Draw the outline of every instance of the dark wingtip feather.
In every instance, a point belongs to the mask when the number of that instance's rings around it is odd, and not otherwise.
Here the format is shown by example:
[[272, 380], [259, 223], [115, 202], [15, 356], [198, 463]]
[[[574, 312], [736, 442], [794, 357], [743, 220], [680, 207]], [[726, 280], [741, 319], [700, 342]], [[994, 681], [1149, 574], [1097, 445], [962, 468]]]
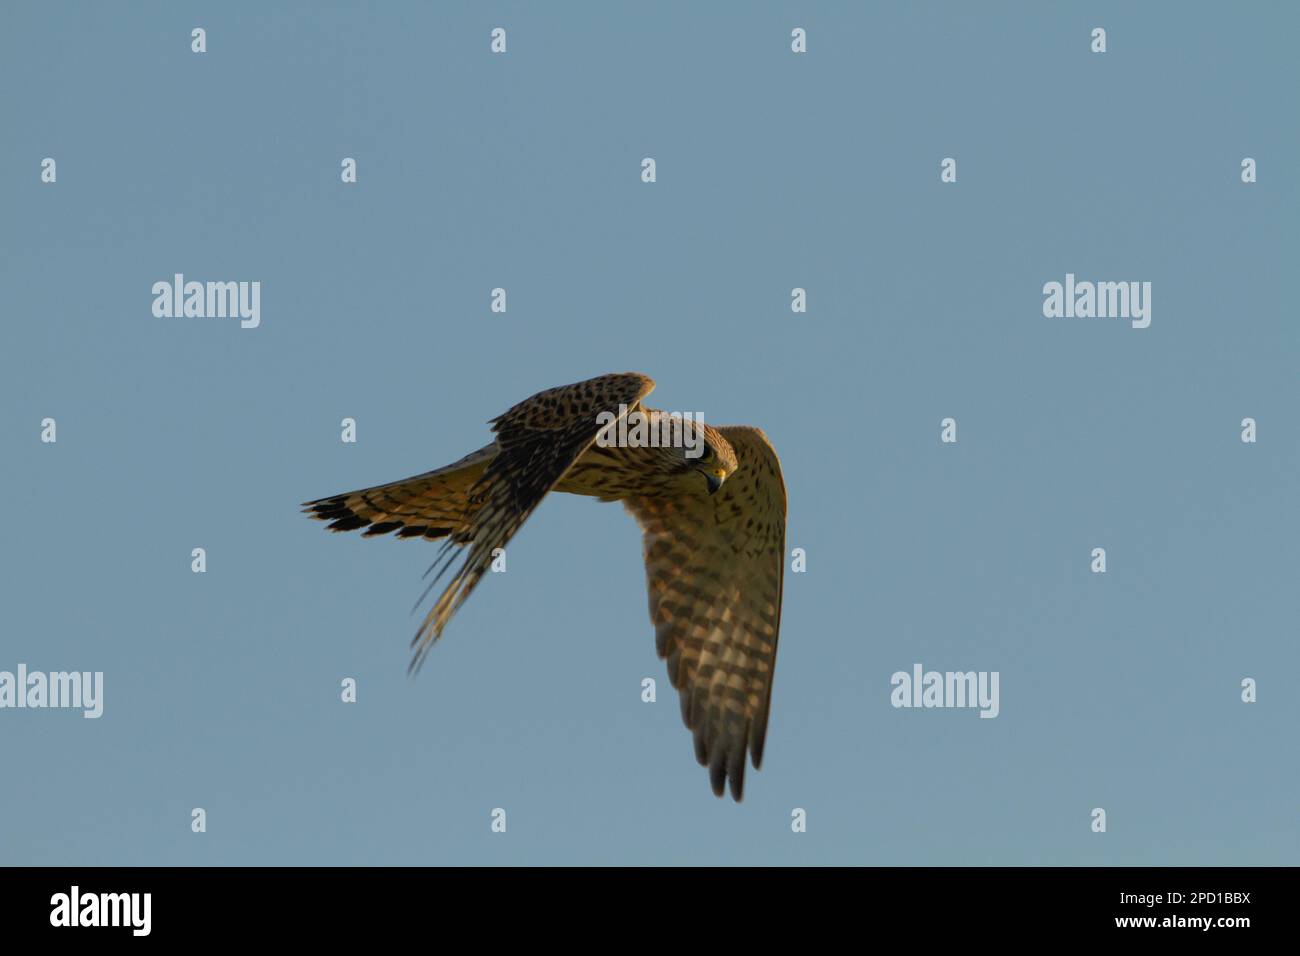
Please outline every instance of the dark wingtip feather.
[[743, 798], [745, 767], [745, 749], [742, 741], [735, 749], [729, 761], [728, 772], [730, 783], [730, 792], [735, 802], [740, 803]]
[[348, 531], [366, 527], [370, 522], [355, 515], [349, 514], [334, 521], [328, 525], [329, 530], [336, 531]]
[[727, 772], [725, 752], [719, 747], [711, 756], [709, 767], [710, 784], [715, 796], [721, 797], [725, 794]]
[[340, 519], [353, 515], [352, 511], [344, 502], [342, 496], [303, 503], [302, 508], [303, 512], [308, 514], [311, 518], [324, 521], [328, 521]]
[[756, 770], [760, 769], [764, 752], [767, 722], [766, 709], [756, 714], [751, 723], [749, 738], [749, 746], [752, 765]]

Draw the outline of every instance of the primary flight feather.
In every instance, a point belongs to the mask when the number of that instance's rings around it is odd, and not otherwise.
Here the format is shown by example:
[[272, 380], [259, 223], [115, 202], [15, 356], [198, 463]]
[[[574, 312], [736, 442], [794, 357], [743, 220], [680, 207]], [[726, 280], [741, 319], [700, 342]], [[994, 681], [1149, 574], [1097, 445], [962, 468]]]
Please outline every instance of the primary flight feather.
[[734, 800], [742, 798], [746, 753], [757, 770], [762, 760], [779, 632], [783, 578], [786, 496], [778, 457], [761, 430], [745, 426], [712, 427], [701, 423], [703, 447], [610, 445], [611, 423], [638, 413], [657, 423], [665, 413], [641, 405], [655, 384], [647, 375], [622, 372], [540, 392], [492, 420], [495, 441], [450, 465], [415, 477], [305, 503], [304, 510], [336, 531], [363, 530], [365, 537], [390, 533], [444, 542], [437, 562], [445, 573], [459, 555], [464, 558], [412, 639], [414, 670], [493, 562], [495, 550], [504, 547], [550, 490], [621, 501], [642, 528], [650, 612], [658, 655], [666, 660], [670, 681], [680, 694], [683, 720], [694, 736], [696, 758], [708, 769], [713, 792], [720, 797], [729, 784]]

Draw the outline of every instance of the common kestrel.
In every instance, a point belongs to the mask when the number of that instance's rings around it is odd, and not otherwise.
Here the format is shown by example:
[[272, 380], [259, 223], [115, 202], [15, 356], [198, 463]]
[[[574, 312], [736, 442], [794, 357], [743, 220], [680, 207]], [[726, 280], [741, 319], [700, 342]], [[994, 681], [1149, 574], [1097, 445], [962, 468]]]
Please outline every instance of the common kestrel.
[[414, 670], [506, 544], [550, 490], [621, 501], [642, 528], [650, 613], [659, 657], [666, 660], [670, 681], [679, 692], [683, 720], [693, 734], [697, 760], [708, 769], [713, 792], [722, 797], [729, 779], [733, 799], [742, 799], [746, 751], [756, 770], [762, 761], [779, 631], [783, 582], [786, 496], [779, 459], [761, 429], [745, 426], [712, 427], [701, 423], [703, 442], [650, 446], [611, 442], [620, 421], [638, 412], [657, 423], [667, 414], [641, 405], [656, 383], [646, 375], [621, 372], [539, 392], [492, 421], [495, 441], [452, 464], [411, 478], [305, 503], [303, 510], [335, 531], [365, 529], [364, 536], [387, 534], [443, 541], [438, 579], [462, 552], [464, 560], [412, 639]]

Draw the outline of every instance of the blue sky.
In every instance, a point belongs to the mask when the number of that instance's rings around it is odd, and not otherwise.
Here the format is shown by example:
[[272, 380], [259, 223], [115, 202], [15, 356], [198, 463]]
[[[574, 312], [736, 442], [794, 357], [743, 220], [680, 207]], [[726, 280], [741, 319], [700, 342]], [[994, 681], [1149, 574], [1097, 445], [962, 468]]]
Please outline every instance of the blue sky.
[[[20, 3], [0, 13], [0, 274], [5, 300], [0, 390], [7, 519], [0, 559], [6, 598], [0, 669], [103, 671], [105, 712], [0, 710], [0, 861], [19, 864], [1296, 864], [1297, 452], [1294, 268], [1297, 246], [1294, 9], [952, 4], [383, 4], [92, 5]], [[712, 798], [652, 642], [637, 530], [619, 506], [550, 497], [510, 545], [508, 572], [483, 582], [413, 682], [405, 676], [413, 604], [435, 549], [427, 543], [328, 534], [298, 513], [299, 501], [403, 477], [453, 461], [488, 440], [486, 420], [539, 389], [623, 369], [653, 375], [656, 406], [764, 428], [781, 455], [790, 498], [788, 545], [807, 550], [807, 573], [789, 574], [764, 769], [748, 774], [744, 804]], [[890, 707], [890, 676], [918, 662], [931, 669], [1000, 672], [1000, 715]], [[180, 272], [192, 279], [260, 281], [262, 323], [153, 317], [151, 284]], [[1043, 284], [1078, 278], [1152, 282], [1152, 324], [1043, 317]], [[808, 29], [808, 54], [790, 53], [792, 27]], [[492, 288], [508, 289], [508, 313], [488, 311]], [[358, 443], [339, 442], [341, 418], [357, 419]], [[957, 419], [958, 443], [939, 443], [942, 418]], [[1240, 182], [1241, 158], [1257, 159], [1259, 182]], [[357, 159], [358, 183], [340, 182], [341, 158]], [[791, 288], [807, 289], [808, 313], [790, 312]], [[938, 181], [943, 157], [958, 160], [957, 183]], [[1108, 29], [1107, 53], [1088, 50], [1094, 26]], [[488, 51], [495, 26], [507, 28], [508, 53]], [[659, 680], [658, 703], [641, 702], [642, 678]], [[342, 678], [358, 680], [358, 702], [339, 701]], [[1092, 548], [1107, 549], [1107, 573], [1090, 573]], [[192, 548], [206, 548], [208, 572], [190, 573]], [[39, 441], [43, 418], [57, 419], [58, 443]], [[40, 182], [42, 158], [57, 159], [57, 183]], [[1258, 420], [1258, 442], [1239, 441], [1245, 416]], [[507, 833], [489, 832], [494, 807], [508, 811]], [[1258, 703], [1240, 701], [1244, 677], [1258, 680]], [[791, 833], [791, 809], [807, 810], [807, 833]], [[207, 30], [207, 53], [190, 52], [193, 27]], [[190, 832], [193, 807], [207, 810], [207, 833]], [[1106, 808], [1107, 833], [1090, 831], [1092, 808]], [[639, 180], [645, 156], [656, 158], [657, 183]]]

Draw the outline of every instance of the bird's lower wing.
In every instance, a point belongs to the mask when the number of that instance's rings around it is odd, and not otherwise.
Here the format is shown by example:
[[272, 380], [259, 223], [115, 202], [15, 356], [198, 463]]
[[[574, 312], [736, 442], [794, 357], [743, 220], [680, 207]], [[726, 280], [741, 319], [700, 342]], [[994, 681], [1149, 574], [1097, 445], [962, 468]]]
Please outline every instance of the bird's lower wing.
[[[608, 375], [538, 393], [493, 420], [498, 451], [467, 495], [472, 516], [467, 531], [468, 544], [461, 566], [424, 619], [412, 642], [414, 653], [410, 667], [414, 671], [491, 564], [497, 549], [502, 549], [555, 484], [610, 423], [635, 408], [654, 387], [652, 379], [634, 372]], [[442, 564], [444, 572], [457, 556], [450, 539], [435, 565]]]
[[746, 752], [757, 770], [761, 763], [768, 718], [780, 622], [784, 563], [786, 496], [778, 457], [761, 431], [741, 426], [718, 428], [734, 448], [739, 465], [716, 495], [695, 498], [651, 497], [626, 499], [624, 504], [642, 527], [651, 617], [659, 656], [666, 659], [671, 684], [680, 691], [683, 721], [693, 733], [697, 760], [709, 769], [712, 791], [721, 797], [729, 779], [733, 799], [742, 799]]

